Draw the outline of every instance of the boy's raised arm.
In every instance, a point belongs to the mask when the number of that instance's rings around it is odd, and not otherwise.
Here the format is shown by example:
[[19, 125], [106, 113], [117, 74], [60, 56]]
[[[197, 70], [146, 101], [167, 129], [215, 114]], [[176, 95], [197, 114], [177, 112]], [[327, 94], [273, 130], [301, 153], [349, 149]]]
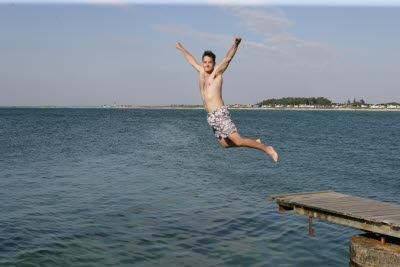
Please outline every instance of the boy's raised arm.
[[234, 43], [232, 47], [228, 52], [226, 56], [221, 62], [220, 64], [215, 67], [215, 70], [217, 74], [222, 74], [227, 68], [229, 64], [236, 52], [239, 45], [241, 41], [241, 38], [239, 37], [235, 37]]
[[183, 52], [184, 55], [187, 60], [196, 70], [200, 72], [203, 69], [201, 65], [199, 65], [191, 54], [185, 50], [179, 42], [177, 43], [175, 43], [175, 47]]

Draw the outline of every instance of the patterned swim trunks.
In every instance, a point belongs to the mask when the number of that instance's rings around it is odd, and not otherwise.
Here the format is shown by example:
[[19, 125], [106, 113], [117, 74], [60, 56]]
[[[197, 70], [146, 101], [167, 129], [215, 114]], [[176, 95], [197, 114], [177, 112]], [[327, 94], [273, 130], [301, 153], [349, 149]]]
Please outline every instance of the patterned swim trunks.
[[209, 124], [212, 128], [217, 139], [218, 138], [224, 138], [228, 137], [231, 133], [237, 132], [237, 129], [231, 118], [230, 112], [226, 106], [223, 106], [218, 109], [212, 112], [207, 114], [207, 120]]

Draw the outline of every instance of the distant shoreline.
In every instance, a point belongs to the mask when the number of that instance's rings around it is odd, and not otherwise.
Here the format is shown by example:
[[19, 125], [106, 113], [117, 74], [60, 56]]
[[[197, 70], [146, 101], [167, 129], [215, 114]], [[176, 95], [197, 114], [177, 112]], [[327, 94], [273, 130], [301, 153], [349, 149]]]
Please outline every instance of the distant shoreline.
[[[112, 107], [90, 106], [0, 106], [0, 109], [12, 108], [17, 109], [30, 109], [28, 108], [37, 109], [177, 109], [175, 110], [184, 109], [188, 110], [193, 109], [200, 109], [204, 110], [204, 107], [182, 107], [160, 106], [142, 106], [120, 107]], [[229, 107], [230, 110], [283, 110], [306, 111], [314, 111], [312, 110], [321, 111], [400, 111], [400, 109], [378, 108], [379, 109], [365, 108], [271, 108], [253, 107], [255, 108], [247, 107]]]

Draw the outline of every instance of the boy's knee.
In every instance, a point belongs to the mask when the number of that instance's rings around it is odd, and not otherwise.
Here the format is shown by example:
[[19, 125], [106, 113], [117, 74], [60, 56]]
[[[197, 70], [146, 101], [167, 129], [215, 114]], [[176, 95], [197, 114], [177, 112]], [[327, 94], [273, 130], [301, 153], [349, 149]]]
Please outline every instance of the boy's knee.
[[231, 147], [227, 144], [221, 143], [221, 146], [224, 148], [228, 148]]
[[234, 144], [236, 146], [242, 146], [243, 144], [243, 139], [241, 138], [236, 138], [238, 139], [231, 140]]
[[221, 145], [223, 148], [228, 148], [232, 146], [224, 139], [220, 138], [219, 138], [218, 140]]

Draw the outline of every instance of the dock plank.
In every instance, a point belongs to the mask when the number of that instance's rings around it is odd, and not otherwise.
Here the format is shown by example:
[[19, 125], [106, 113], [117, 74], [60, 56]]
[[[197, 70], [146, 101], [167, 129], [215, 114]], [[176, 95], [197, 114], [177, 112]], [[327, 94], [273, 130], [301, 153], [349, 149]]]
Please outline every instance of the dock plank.
[[277, 204], [284, 207], [292, 209], [296, 213], [329, 221], [357, 228], [400, 238], [400, 205], [391, 203], [348, 195], [332, 191], [321, 191], [317, 192], [309, 192], [288, 194], [274, 195], [268, 196], [268, 198], [276, 200]]
[[282, 198], [288, 196], [305, 195], [316, 194], [320, 194], [333, 192], [335, 191], [330, 190], [328, 191], [322, 191], [306, 192], [295, 193], [285, 194], [273, 195], [267, 196], [268, 198], [273, 199], [278, 198]]
[[400, 214], [400, 210], [399, 208], [397, 209], [389, 209], [375, 210], [371, 210], [359, 212], [352, 212], [355, 214], [361, 216], [383, 216], [388, 215], [386, 216], [397, 215], [395, 214], [399, 215]]
[[280, 199], [289, 201], [293, 200], [300, 201], [310, 201], [319, 200], [324, 201], [341, 200], [345, 200], [350, 198], [354, 198], [353, 196], [349, 196], [335, 195], [327, 193], [319, 195], [321, 194], [319, 194], [302, 196], [294, 196], [278, 197]]
[[388, 210], [392, 210], [394, 211], [399, 210], [400, 206], [392, 206], [380, 205], [382, 206], [374, 205], [358, 205], [354, 203], [350, 205], [328, 205], [323, 203], [313, 204], [311, 202], [310, 206], [323, 207], [327, 209], [342, 210], [347, 210], [356, 213], [361, 213], [371, 211], [369, 212], [377, 211]]

